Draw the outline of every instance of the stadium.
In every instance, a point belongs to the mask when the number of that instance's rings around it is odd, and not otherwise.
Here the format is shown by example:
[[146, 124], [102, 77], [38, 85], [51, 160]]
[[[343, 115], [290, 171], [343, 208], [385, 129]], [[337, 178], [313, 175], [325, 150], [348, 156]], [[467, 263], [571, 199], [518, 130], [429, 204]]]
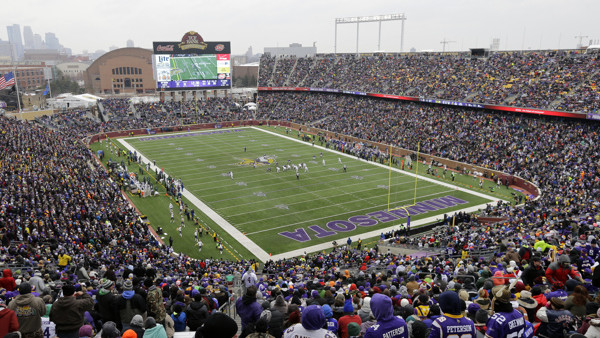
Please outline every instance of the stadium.
[[[489, 334], [498, 316], [515, 316], [517, 330], [496, 335], [508, 337], [563, 336], [563, 327], [572, 333], [588, 324], [592, 333], [600, 303], [594, 297], [600, 285], [598, 234], [600, 185], [599, 56], [578, 50], [544, 50], [521, 52], [498, 52], [483, 58], [466, 53], [410, 53], [326, 54], [303, 58], [263, 56], [260, 61], [257, 110], [243, 110], [230, 98], [138, 103], [120, 97], [100, 100], [96, 111], [64, 111], [29, 122], [0, 116], [2, 195], [1, 227], [3, 276], [0, 280], [0, 297], [10, 305], [33, 291], [48, 304], [77, 289], [80, 300], [94, 296], [96, 305], [87, 307], [86, 321], [99, 330], [110, 320], [123, 332], [132, 326], [132, 318], [117, 310], [121, 293], [134, 292], [143, 306], [134, 309], [177, 331], [211, 337], [234, 326], [243, 336], [268, 324], [270, 334], [278, 338], [291, 325], [306, 325], [304, 318], [311, 316], [313, 305], [330, 307], [314, 320], [341, 324], [326, 337], [350, 336], [342, 323], [360, 320], [362, 332], [354, 336], [367, 336], [381, 319], [379, 307], [388, 304], [396, 319], [394, 330], [406, 327], [412, 338], [441, 330], [438, 319], [460, 315], [470, 329]], [[52, 309], [49, 323], [58, 335], [69, 331]], [[149, 302], [158, 289], [159, 302]], [[549, 320], [552, 315], [561, 316], [563, 322]]]

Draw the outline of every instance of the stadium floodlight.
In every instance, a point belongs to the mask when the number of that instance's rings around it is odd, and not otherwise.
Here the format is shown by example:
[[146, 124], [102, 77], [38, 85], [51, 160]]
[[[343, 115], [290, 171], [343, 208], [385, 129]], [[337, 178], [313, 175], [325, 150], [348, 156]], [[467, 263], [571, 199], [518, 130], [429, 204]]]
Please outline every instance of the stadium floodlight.
[[378, 50], [381, 50], [380, 41], [381, 43], [381, 23], [384, 21], [402, 21], [401, 32], [401, 40], [400, 51], [403, 52], [404, 38], [404, 23], [407, 18], [404, 13], [400, 14], [394, 14], [371, 16], [350, 17], [342, 18], [335, 18], [335, 32], [334, 49], [334, 53], [337, 54], [337, 24], [357, 24], [356, 54], [360, 53], [359, 52], [359, 27], [360, 23], [373, 22], [379, 22]]

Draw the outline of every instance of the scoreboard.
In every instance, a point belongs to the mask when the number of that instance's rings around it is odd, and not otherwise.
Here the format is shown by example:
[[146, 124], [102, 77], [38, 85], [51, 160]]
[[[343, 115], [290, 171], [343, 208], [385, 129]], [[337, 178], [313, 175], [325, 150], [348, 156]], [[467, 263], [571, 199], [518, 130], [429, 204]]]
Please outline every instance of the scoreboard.
[[157, 91], [208, 89], [231, 89], [231, 54], [230, 42], [204, 42], [202, 38], [198, 33], [192, 31], [185, 34], [181, 42], [153, 42], [154, 55], [152, 60]]

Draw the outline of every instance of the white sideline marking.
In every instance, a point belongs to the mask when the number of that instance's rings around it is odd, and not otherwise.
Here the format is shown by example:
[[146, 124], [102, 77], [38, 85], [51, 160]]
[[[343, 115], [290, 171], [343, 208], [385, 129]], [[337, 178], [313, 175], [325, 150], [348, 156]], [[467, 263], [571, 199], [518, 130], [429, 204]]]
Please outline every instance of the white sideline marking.
[[[204, 203], [186, 189], [184, 187], [182, 194], [185, 197], [196, 207], [204, 213], [243, 246], [255, 255], [260, 260], [263, 262], [267, 261], [270, 257], [268, 253], [234, 227], [226, 220]], [[152, 170], [160, 169], [139, 152], [138, 153], [144, 163], [149, 163]], [[119, 142], [130, 151], [138, 151], [130, 145], [125, 139], [118, 139]]]
[[[190, 202], [204, 213], [212, 220], [247, 249], [253, 253], [260, 261], [264, 262], [271, 259], [276, 260], [294, 257], [313, 252], [327, 249], [332, 247], [331, 243], [327, 242], [270, 256], [267, 252], [250, 239], [249, 237], [244, 235], [226, 220], [204, 203], [186, 189], [184, 188], [182, 195], [186, 197]], [[492, 200], [486, 203], [458, 210], [452, 211], [452, 213], [465, 212], [474, 212], [490, 203], [495, 203], [501, 199], [485, 194], [460, 187], [424, 176], [419, 175], [419, 179], [434, 183], [449, 188], [490, 200]], [[396, 229], [399, 224], [405, 222], [398, 222], [395, 224], [387, 227], [356, 235], [350, 237], [354, 243], [360, 238], [367, 238], [379, 236], [382, 233], [388, 232]], [[377, 162], [369, 161], [315, 144], [313, 147], [325, 151], [356, 160], [361, 161], [384, 168], [389, 169], [389, 165], [384, 165]], [[249, 128], [307, 145], [304, 141], [295, 138], [270, 131], [255, 127], [237, 127], [234, 129]], [[440, 220], [439, 215], [433, 216], [411, 222], [411, 227], [425, 224]], [[126, 141], [133, 138], [130, 137], [117, 139], [121, 144], [130, 151], [138, 151]], [[149, 163], [153, 170], [160, 169], [139, 152], [138, 153], [144, 163]], [[399, 169], [392, 167], [395, 172], [414, 177], [417, 176], [415, 173], [403, 171]], [[189, 132], [181, 132], [180, 134], [184, 134]], [[344, 242], [339, 245], [343, 245], [347, 242]]]

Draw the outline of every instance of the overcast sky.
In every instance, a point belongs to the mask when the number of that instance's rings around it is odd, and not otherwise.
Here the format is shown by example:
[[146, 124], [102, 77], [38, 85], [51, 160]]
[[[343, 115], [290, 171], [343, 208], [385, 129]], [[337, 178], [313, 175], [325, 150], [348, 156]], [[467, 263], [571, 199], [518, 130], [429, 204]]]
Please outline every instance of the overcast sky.
[[[84, 51], [108, 50], [110, 46], [125, 47], [127, 39], [132, 39], [136, 47], [152, 48], [152, 41], [177, 41], [188, 31], [195, 30], [207, 41], [231, 41], [233, 54], [244, 54], [250, 45], [255, 53], [263, 52], [264, 47], [286, 46], [297, 42], [309, 47], [316, 43], [318, 53], [334, 52], [335, 18], [403, 13], [406, 14], [404, 52], [412, 49], [442, 51], [441, 40], [454, 41], [446, 44], [446, 50], [466, 50], [473, 47], [489, 47], [493, 38], [500, 38], [500, 50], [575, 48], [579, 41], [575, 36], [585, 35], [584, 46], [591, 39], [600, 40], [600, 0], [351, 0], [337, 1], [325, 0], [279, 1], [249, 0], [143, 0], [58, 0], [52, 1], [20, 0], [11, 2], [3, 11], [3, 25], [16, 24], [32, 27], [33, 32], [44, 36], [44, 32], [54, 32], [63, 46], [71, 48], [75, 55]], [[382, 22], [380, 50], [391, 52], [400, 51], [401, 21]], [[357, 28], [355, 24], [338, 25], [337, 52], [356, 52]], [[360, 24], [359, 51], [368, 52], [378, 50], [378, 23]], [[0, 39], [8, 40], [6, 28], [0, 28]]]

